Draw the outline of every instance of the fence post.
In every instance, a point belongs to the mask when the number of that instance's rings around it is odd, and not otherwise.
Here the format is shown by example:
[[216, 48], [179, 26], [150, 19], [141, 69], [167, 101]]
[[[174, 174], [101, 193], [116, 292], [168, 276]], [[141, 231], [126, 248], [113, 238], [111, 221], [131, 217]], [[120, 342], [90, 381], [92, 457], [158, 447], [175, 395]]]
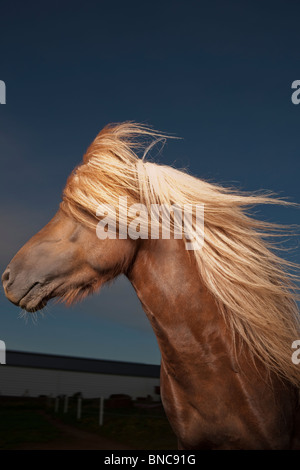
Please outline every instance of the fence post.
[[77, 408], [77, 420], [80, 420], [81, 418], [82, 401], [82, 398], [80, 397], [78, 397]]
[[68, 397], [69, 396], [65, 395], [64, 400], [64, 407], [63, 412], [65, 415], [68, 411]]
[[58, 413], [59, 407], [59, 397], [56, 397], [55, 400], [55, 413]]
[[99, 426], [102, 426], [103, 424], [103, 415], [104, 401], [104, 397], [100, 397], [99, 410]]

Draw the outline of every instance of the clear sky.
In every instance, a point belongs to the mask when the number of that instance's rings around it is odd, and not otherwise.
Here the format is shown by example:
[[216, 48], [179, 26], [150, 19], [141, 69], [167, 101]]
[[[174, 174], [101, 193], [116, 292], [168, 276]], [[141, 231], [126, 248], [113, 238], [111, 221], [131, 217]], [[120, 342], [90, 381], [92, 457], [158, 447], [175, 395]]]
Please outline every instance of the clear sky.
[[[106, 123], [130, 120], [147, 123], [162, 131], [173, 133], [184, 139], [166, 144], [159, 161], [188, 169], [199, 177], [249, 190], [269, 189], [300, 203], [299, 171], [300, 167], [300, 107], [291, 103], [291, 83], [300, 78], [299, 31], [300, 3], [295, 1], [192, 1], [73, 1], [1, 1], [0, 57], [0, 79], [5, 81], [7, 89], [7, 104], [0, 106], [0, 266], [1, 273], [16, 251], [56, 213], [67, 176], [75, 165], [79, 163], [86, 148]], [[6, 300], [2, 291], [0, 295], [0, 339], [6, 341], [8, 349], [152, 363], [159, 363], [160, 357], [155, 338], [131, 286], [124, 277], [110, 287], [72, 308], [50, 304], [36, 324], [19, 319], [19, 310]], [[282, 223], [300, 223], [300, 213], [298, 209], [267, 208], [259, 210], [258, 217]], [[289, 255], [293, 260], [300, 261], [296, 238], [290, 243], [296, 250]]]

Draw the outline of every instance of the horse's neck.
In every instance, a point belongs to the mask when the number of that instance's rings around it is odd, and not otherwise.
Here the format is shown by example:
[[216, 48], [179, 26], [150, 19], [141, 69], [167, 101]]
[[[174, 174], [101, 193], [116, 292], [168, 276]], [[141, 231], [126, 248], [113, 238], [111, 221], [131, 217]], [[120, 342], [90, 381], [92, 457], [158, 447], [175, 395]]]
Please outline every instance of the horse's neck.
[[229, 358], [230, 346], [229, 333], [226, 328], [222, 317], [219, 313], [215, 301], [201, 282], [194, 259], [185, 249], [182, 242], [171, 240], [146, 242], [139, 251], [129, 277], [146, 312], [157, 338], [161, 353], [163, 363], [170, 373], [176, 373], [174, 369], [187, 364], [193, 364], [200, 374], [197, 365], [201, 365], [202, 369], [205, 363], [218, 362], [225, 358], [232, 362], [234, 358]]
[[[262, 363], [249, 360], [249, 351], [245, 345], [241, 351], [239, 347], [239, 338], [236, 334], [235, 343], [238, 348], [238, 360], [233, 349], [231, 331], [227, 327], [214, 299], [201, 282], [193, 256], [189, 256], [181, 242], [160, 240], [155, 243], [153, 241], [143, 244], [128, 275], [142, 303], [156, 335], [162, 356], [161, 371], [161, 396], [166, 413], [184, 448], [199, 448], [206, 443], [208, 435], [216, 447], [231, 436], [234, 449], [235, 442], [243, 448], [278, 448], [278, 429], [283, 426], [283, 433], [289, 437], [295, 404], [294, 392], [278, 379], [272, 376], [272, 387], [267, 379], [268, 375]], [[286, 422], [282, 425], [282, 413], [285, 413]], [[218, 442], [213, 441], [215, 434]]]

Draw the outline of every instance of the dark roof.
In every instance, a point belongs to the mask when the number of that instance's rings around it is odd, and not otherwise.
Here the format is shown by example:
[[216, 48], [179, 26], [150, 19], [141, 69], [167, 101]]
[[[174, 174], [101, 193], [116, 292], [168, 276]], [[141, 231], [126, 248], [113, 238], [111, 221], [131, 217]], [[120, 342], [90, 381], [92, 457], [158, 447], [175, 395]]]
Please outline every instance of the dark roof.
[[13, 366], [34, 368], [49, 369], [83, 372], [108, 374], [129, 376], [148, 377], [159, 378], [160, 372], [160, 366], [147, 364], [94, 359], [65, 356], [15, 351], [6, 351], [6, 366]]

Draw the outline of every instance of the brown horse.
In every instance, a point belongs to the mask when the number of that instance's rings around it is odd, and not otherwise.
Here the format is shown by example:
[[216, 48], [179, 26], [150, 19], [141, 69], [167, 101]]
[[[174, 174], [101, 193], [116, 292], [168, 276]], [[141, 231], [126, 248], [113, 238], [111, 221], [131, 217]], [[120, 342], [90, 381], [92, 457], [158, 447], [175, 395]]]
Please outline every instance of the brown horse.
[[[10, 263], [1, 279], [8, 299], [29, 312], [41, 310], [50, 298], [59, 297], [69, 303], [93, 292], [105, 282], [125, 273], [133, 285], [155, 332], [161, 353], [161, 396], [166, 413], [178, 440], [180, 449], [290, 449], [299, 446], [298, 388], [300, 381], [300, 367], [292, 363], [291, 343], [300, 337], [299, 319], [289, 267], [293, 266], [275, 255], [263, 237], [262, 231], [277, 232], [279, 227], [257, 221], [247, 216], [243, 207], [257, 203], [287, 203], [262, 195], [247, 195], [199, 180], [181, 171], [140, 159], [133, 150], [142, 137], [161, 138], [160, 134], [133, 123], [125, 123], [104, 128], [88, 150], [81, 165], [69, 177], [60, 208], [52, 220], [23, 246]], [[198, 234], [193, 218], [192, 224], [196, 241], [203, 239], [195, 250], [186, 250], [185, 240], [176, 237], [151, 239], [148, 228], [149, 216], [139, 208], [134, 218], [121, 203], [126, 195], [128, 205], [143, 203], [150, 212], [152, 204], [204, 204], [204, 233]], [[124, 229], [130, 228], [137, 218], [139, 227], [136, 237], [124, 236]], [[98, 209], [105, 204], [105, 230], [99, 240], [99, 221], [104, 220]], [[111, 226], [116, 227], [116, 234], [111, 234]], [[174, 229], [174, 216], [170, 222]]]

